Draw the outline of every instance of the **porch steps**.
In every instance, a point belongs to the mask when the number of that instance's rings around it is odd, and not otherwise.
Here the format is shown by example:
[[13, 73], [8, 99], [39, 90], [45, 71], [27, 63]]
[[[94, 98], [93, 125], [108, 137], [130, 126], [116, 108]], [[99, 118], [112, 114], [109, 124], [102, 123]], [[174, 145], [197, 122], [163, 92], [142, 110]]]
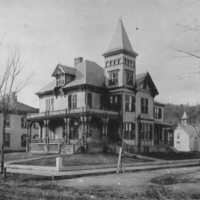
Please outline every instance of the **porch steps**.
[[169, 149], [176, 153], [180, 153], [179, 152], [175, 147], [171, 146], [169, 146]]

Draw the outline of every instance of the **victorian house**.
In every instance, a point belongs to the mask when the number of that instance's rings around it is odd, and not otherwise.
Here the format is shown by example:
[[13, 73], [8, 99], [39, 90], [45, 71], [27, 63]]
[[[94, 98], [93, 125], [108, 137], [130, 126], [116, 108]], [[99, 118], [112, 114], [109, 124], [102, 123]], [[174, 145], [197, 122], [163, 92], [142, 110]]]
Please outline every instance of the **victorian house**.
[[[85, 60], [81, 57], [74, 59], [74, 66], [71, 67], [58, 64], [52, 74], [53, 81], [37, 92], [39, 99], [39, 113], [31, 114], [27, 117], [28, 125], [29, 139], [28, 151], [61, 152], [75, 152], [81, 150], [89, 152], [96, 152], [106, 150], [114, 150], [113, 146], [123, 144], [125, 149], [133, 152], [166, 151], [172, 143], [173, 135], [172, 137], [171, 126], [163, 123], [163, 114], [164, 104], [154, 101], [154, 98], [158, 95], [158, 91], [149, 73], [136, 74], [136, 60], [137, 54], [133, 49], [126, 32], [121, 19], [120, 19], [117, 26], [107, 51], [103, 55], [105, 62], [104, 68], [100, 66], [96, 63], [91, 61]], [[32, 123], [37, 123], [39, 126], [39, 139], [33, 139], [31, 132]]]

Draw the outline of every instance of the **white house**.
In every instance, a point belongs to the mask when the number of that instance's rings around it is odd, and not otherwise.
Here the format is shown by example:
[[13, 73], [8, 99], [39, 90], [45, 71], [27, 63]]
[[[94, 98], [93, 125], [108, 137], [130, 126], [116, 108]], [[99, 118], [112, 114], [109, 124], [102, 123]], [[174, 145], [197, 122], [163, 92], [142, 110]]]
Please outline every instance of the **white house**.
[[200, 151], [200, 137], [198, 133], [198, 130], [193, 126], [188, 124], [189, 119], [185, 111], [184, 113], [181, 122], [178, 126], [174, 131], [174, 147], [179, 151], [187, 152], [194, 151]]

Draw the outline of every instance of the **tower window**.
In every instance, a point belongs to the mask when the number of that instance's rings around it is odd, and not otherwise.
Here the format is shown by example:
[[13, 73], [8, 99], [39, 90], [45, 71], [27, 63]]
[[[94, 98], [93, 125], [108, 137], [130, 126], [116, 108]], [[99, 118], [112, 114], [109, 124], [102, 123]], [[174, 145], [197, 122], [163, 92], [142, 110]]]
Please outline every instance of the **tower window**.
[[92, 105], [92, 93], [88, 93], [87, 96], [87, 103], [88, 107], [90, 107], [91, 109]]
[[134, 86], [133, 85], [133, 71], [127, 70], [125, 70], [125, 75], [126, 85]]
[[135, 110], [135, 97], [134, 96], [126, 95], [125, 98], [125, 103], [126, 103], [125, 107], [125, 111], [132, 112], [136, 111]]
[[110, 77], [109, 84], [110, 86], [114, 85], [118, 85], [118, 70], [113, 71], [109, 72]]
[[118, 59], [118, 64], [120, 64], [121, 63], [121, 59]]
[[114, 65], [116, 65], [117, 64], [117, 60], [114, 60]]

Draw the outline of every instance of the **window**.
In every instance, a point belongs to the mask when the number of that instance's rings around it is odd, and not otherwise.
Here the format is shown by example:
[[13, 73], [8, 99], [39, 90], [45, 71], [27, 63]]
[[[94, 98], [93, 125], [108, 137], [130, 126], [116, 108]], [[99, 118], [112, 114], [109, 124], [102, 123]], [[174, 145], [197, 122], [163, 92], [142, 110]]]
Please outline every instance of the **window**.
[[21, 119], [21, 126], [22, 128], [26, 128], [26, 119], [27, 118], [23, 117]]
[[38, 123], [34, 123], [33, 126], [34, 129], [38, 129], [39, 127]]
[[180, 133], [177, 133], [177, 139], [180, 139]]
[[144, 98], [141, 98], [141, 113], [144, 114], [148, 114], [148, 99]]
[[10, 115], [8, 113], [6, 116], [6, 121], [5, 124], [6, 122], [5, 126], [7, 127], [10, 127]]
[[118, 64], [120, 64], [121, 63], [121, 59], [118, 59]]
[[65, 84], [65, 76], [63, 74], [59, 73], [56, 78], [58, 79], [56, 79], [57, 85], [57, 86], [61, 86]]
[[54, 98], [47, 98], [46, 101], [46, 111], [54, 111]]
[[109, 84], [110, 86], [114, 85], [118, 85], [118, 70], [113, 71], [109, 72], [110, 77]]
[[127, 70], [125, 70], [125, 75], [126, 85], [134, 86], [133, 85], [133, 71]]
[[72, 94], [74, 95], [69, 95], [68, 98], [68, 107], [69, 109], [73, 109], [77, 108], [77, 94]]
[[135, 110], [135, 97], [128, 95], [126, 95], [125, 98], [125, 111], [132, 112], [136, 111]]
[[92, 93], [87, 93], [87, 106], [91, 108], [92, 108]]
[[147, 87], [147, 83], [145, 82], [143, 82], [143, 89], [145, 89], [146, 91]]
[[50, 109], [52, 111], [54, 111], [54, 98], [51, 98], [51, 102]]
[[5, 136], [4, 140], [5, 138], [4, 143], [5, 148], [6, 147], [10, 147], [10, 133], [5, 133]]
[[106, 67], [108, 67], [109, 66], [109, 62], [106, 62]]
[[154, 118], [157, 119], [161, 119], [162, 117], [162, 109], [160, 108], [155, 107], [154, 110]]
[[114, 60], [114, 65], [116, 65], [117, 64], [117, 60]]
[[124, 123], [124, 139], [130, 140], [134, 140], [135, 138], [135, 124], [133, 123], [128, 122]]
[[152, 134], [153, 136], [152, 128], [152, 124], [142, 123], [142, 125], [141, 123], [139, 127], [140, 135], [141, 139], [146, 140], [152, 140]]
[[109, 109], [114, 110], [119, 110], [121, 107], [121, 95], [112, 95], [114, 96], [110, 96], [109, 99]]
[[26, 134], [22, 134], [24, 135], [21, 135], [21, 147], [26, 147]]

